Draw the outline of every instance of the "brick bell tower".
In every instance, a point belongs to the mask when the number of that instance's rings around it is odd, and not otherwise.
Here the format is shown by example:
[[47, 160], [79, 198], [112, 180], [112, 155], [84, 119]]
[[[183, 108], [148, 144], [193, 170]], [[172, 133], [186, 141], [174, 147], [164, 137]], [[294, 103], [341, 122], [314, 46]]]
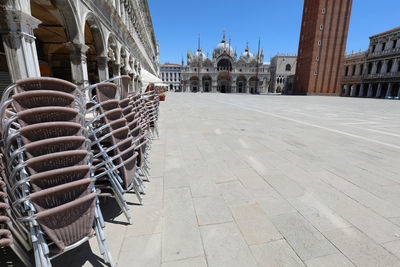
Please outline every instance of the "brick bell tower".
[[294, 94], [321, 94], [340, 95], [340, 80], [345, 52], [352, 5], [352, 0], [305, 0], [304, 4], [298, 53], [296, 71], [294, 79]]

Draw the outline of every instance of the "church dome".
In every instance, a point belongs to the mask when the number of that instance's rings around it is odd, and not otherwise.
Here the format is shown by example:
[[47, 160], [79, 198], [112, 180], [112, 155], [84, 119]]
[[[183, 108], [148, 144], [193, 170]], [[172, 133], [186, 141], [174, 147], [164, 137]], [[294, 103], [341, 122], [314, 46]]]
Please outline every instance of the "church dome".
[[249, 51], [248, 44], [244, 52], [241, 54], [240, 59], [242, 59], [248, 62], [249, 62], [256, 59], [253, 54]]
[[199, 55], [200, 57], [200, 61], [204, 61], [207, 57], [206, 56], [201, 50], [201, 49], [197, 51], [193, 54], [193, 61], [196, 62], [198, 61]]
[[230, 56], [233, 57], [234, 51], [230, 45], [226, 42], [225, 38], [225, 34], [224, 33], [223, 40], [214, 48], [213, 55], [215, 58], [218, 57], [224, 53], [228, 54], [228, 52]]

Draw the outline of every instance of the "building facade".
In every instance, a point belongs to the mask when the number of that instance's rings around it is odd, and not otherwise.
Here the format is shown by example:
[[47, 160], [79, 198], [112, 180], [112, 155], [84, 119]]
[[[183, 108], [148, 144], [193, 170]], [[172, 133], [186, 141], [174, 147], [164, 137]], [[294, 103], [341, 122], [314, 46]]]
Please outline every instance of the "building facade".
[[262, 50], [259, 57], [253, 55], [249, 50], [248, 46], [238, 59], [236, 50], [235, 52], [230, 45], [225, 39], [225, 33], [222, 40], [215, 48], [211, 58], [205, 55], [200, 47], [193, 55], [189, 50], [187, 56], [187, 63], [182, 70], [182, 78], [183, 90], [187, 92], [210, 92], [233, 93], [267, 93], [270, 77], [269, 64], [263, 63], [264, 57]]
[[81, 88], [122, 74], [126, 74], [132, 76], [134, 88], [140, 88], [142, 69], [158, 76], [159, 72], [159, 51], [154, 32], [148, 5], [146, 0], [20, 0], [4, 0], [0, 8], [0, 31], [1, 35], [0, 58], [1, 62], [7, 61], [7, 68], [2, 64], [1, 76], [8, 76], [12, 82], [27, 77], [49, 76], [60, 78], [73, 82]]
[[374, 97], [379, 98], [389, 98], [400, 99], [400, 26], [393, 29], [371, 36], [368, 50], [360, 53], [348, 55], [345, 58], [343, 73], [341, 96], [347, 96]]
[[348, 30], [352, 5], [352, 0], [305, 0], [304, 4], [296, 71], [294, 85], [294, 94], [321, 94], [340, 95], [340, 84], [342, 73], [342, 69], [346, 46]]
[[168, 90], [177, 92], [182, 90], [181, 79], [181, 74], [182, 66], [178, 64], [165, 63], [160, 66], [160, 68], [161, 78], [164, 83], [168, 84]]
[[281, 93], [286, 91], [287, 89], [285, 85], [288, 78], [288, 76], [295, 75], [296, 69], [297, 55], [283, 54], [278, 54], [271, 58], [270, 67], [270, 72], [271, 74], [269, 91], [273, 93]]

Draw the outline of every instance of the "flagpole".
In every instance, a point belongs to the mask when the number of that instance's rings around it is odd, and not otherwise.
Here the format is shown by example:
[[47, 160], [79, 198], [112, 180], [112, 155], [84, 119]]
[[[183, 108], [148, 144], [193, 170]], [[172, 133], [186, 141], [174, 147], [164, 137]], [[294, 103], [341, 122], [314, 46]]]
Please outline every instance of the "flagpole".
[[260, 39], [259, 37], [258, 48], [257, 58], [256, 73], [256, 82], [255, 93], [259, 92], [258, 91], [258, 73], [259, 61], [259, 57], [260, 43]]
[[230, 54], [231, 40], [231, 36], [229, 36], [229, 39], [228, 52], [229, 50], [228, 55], [228, 76], [229, 80], [231, 80], [230, 75]]
[[199, 32], [198, 43], [198, 80], [199, 92], [200, 90], [200, 54], [201, 56], [200, 51], [200, 34]]

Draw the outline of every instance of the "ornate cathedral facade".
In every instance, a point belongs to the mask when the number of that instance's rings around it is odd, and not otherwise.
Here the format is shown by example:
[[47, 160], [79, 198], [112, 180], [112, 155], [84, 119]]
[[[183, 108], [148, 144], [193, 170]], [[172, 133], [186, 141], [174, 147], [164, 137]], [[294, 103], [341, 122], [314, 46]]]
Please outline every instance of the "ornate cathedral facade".
[[183, 91], [190, 92], [210, 92], [233, 93], [251, 93], [256, 94], [268, 92], [268, 88], [270, 76], [269, 64], [264, 63], [264, 56], [262, 50], [259, 56], [252, 54], [247, 46], [244, 52], [238, 57], [237, 52], [233, 50], [229, 43], [225, 39], [225, 33], [222, 40], [214, 49], [211, 59], [203, 53], [200, 47], [193, 55], [189, 50], [187, 56], [187, 63], [185, 66], [182, 58], [182, 85]]

